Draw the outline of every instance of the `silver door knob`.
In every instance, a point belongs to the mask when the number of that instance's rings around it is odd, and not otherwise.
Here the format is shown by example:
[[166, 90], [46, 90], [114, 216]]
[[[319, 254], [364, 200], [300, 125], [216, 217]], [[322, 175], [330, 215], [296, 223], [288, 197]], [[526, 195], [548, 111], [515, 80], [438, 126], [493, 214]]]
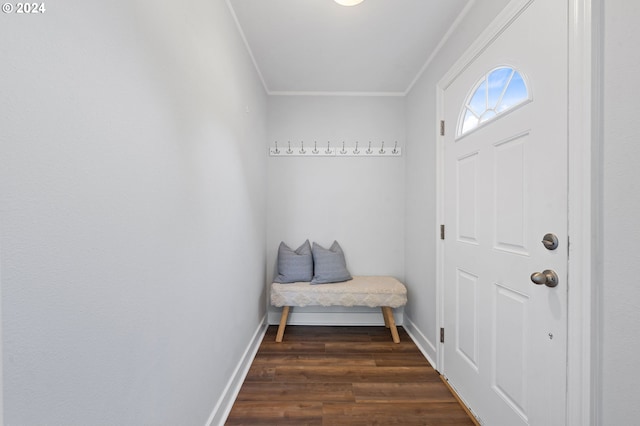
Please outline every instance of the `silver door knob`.
[[534, 272], [531, 276], [531, 281], [538, 285], [545, 285], [548, 287], [554, 287], [558, 285], [559, 280], [558, 276], [555, 271], [551, 270], [545, 270], [542, 272]]
[[546, 249], [551, 250], [555, 250], [558, 246], [559, 242], [557, 236], [552, 233], [548, 233], [544, 235], [542, 242]]

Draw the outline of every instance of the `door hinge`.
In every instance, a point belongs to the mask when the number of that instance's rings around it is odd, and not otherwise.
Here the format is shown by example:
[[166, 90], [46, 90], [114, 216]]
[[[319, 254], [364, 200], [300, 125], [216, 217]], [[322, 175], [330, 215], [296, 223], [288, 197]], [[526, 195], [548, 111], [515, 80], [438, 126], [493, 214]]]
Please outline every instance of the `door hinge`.
[[440, 226], [440, 239], [443, 240], [445, 239], [445, 226], [446, 225], [442, 224]]
[[444, 328], [440, 328], [440, 342], [443, 343], [445, 342], [445, 333]]
[[445, 135], [445, 122], [446, 121], [442, 120], [440, 122], [440, 135], [443, 136]]

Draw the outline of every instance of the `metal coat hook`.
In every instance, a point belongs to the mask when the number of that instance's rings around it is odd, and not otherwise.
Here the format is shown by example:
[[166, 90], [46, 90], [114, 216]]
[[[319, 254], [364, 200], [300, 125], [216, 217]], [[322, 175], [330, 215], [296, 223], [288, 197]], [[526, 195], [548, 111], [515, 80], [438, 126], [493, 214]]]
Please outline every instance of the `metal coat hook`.
[[343, 140], [342, 145], [342, 149], [340, 151], [341, 154], [345, 154], [348, 152], [345, 149], [345, 143]]
[[366, 151], [367, 154], [372, 154], [373, 152], [371, 148], [371, 141], [369, 141], [368, 149]]
[[359, 141], [355, 141], [353, 145], [349, 145], [346, 140], [342, 140], [340, 147], [340, 142], [328, 140], [324, 148], [318, 148], [318, 141], [314, 141], [313, 148], [309, 147], [309, 142], [305, 147], [305, 141], [300, 139], [299, 143], [288, 141], [286, 147], [282, 148], [278, 140], [269, 149], [269, 155], [274, 156], [299, 157], [309, 156], [324, 157], [333, 157], [337, 156], [344, 157], [394, 157], [398, 157], [402, 155], [402, 149], [397, 140], [391, 147], [383, 141], [375, 144], [370, 140], [365, 148], [361, 149]]

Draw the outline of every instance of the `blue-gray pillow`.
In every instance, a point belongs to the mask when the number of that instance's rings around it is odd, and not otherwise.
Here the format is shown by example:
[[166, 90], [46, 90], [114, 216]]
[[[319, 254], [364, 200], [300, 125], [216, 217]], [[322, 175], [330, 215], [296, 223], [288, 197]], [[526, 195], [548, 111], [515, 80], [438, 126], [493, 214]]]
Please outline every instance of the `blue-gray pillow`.
[[314, 242], [312, 248], [314, 267], [314, 276], [310, 283], [315, 284], [343, 282], [353, 279], [347, 268], [343, 251], [336, 240], [330, 248], [326, 249]]
[[310, 243], [307, 239], [300, 247], [295, 250], [290, 249], [284, 242], [281, 242], [278, 251], [278, 274], [274, 281], [280, 283], [309, 282], [313, 276], [313, 261]]

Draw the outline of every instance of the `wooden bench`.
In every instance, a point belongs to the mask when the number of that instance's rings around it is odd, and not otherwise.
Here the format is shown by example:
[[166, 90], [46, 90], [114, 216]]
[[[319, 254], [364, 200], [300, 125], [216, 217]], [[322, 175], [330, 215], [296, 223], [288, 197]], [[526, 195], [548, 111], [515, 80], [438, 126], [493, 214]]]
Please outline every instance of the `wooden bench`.
[[400, 340], [397, 330], [392, 309], [405, 305], [407, 301], [407, 293], [405, 285], [393, 277], [385, 276], [354, 276], [352, 280], [340, 283], [320, 284], [311, 284], [307, 282], [285, 283], [271, 283], [271, 305], [283, 308], [275, 342], [282, 342], [287, 320], [291, 307], [318, 306], [356, 306], [381, 307], [385, 325], [390, 330], [394, 342], [399, 344]]

